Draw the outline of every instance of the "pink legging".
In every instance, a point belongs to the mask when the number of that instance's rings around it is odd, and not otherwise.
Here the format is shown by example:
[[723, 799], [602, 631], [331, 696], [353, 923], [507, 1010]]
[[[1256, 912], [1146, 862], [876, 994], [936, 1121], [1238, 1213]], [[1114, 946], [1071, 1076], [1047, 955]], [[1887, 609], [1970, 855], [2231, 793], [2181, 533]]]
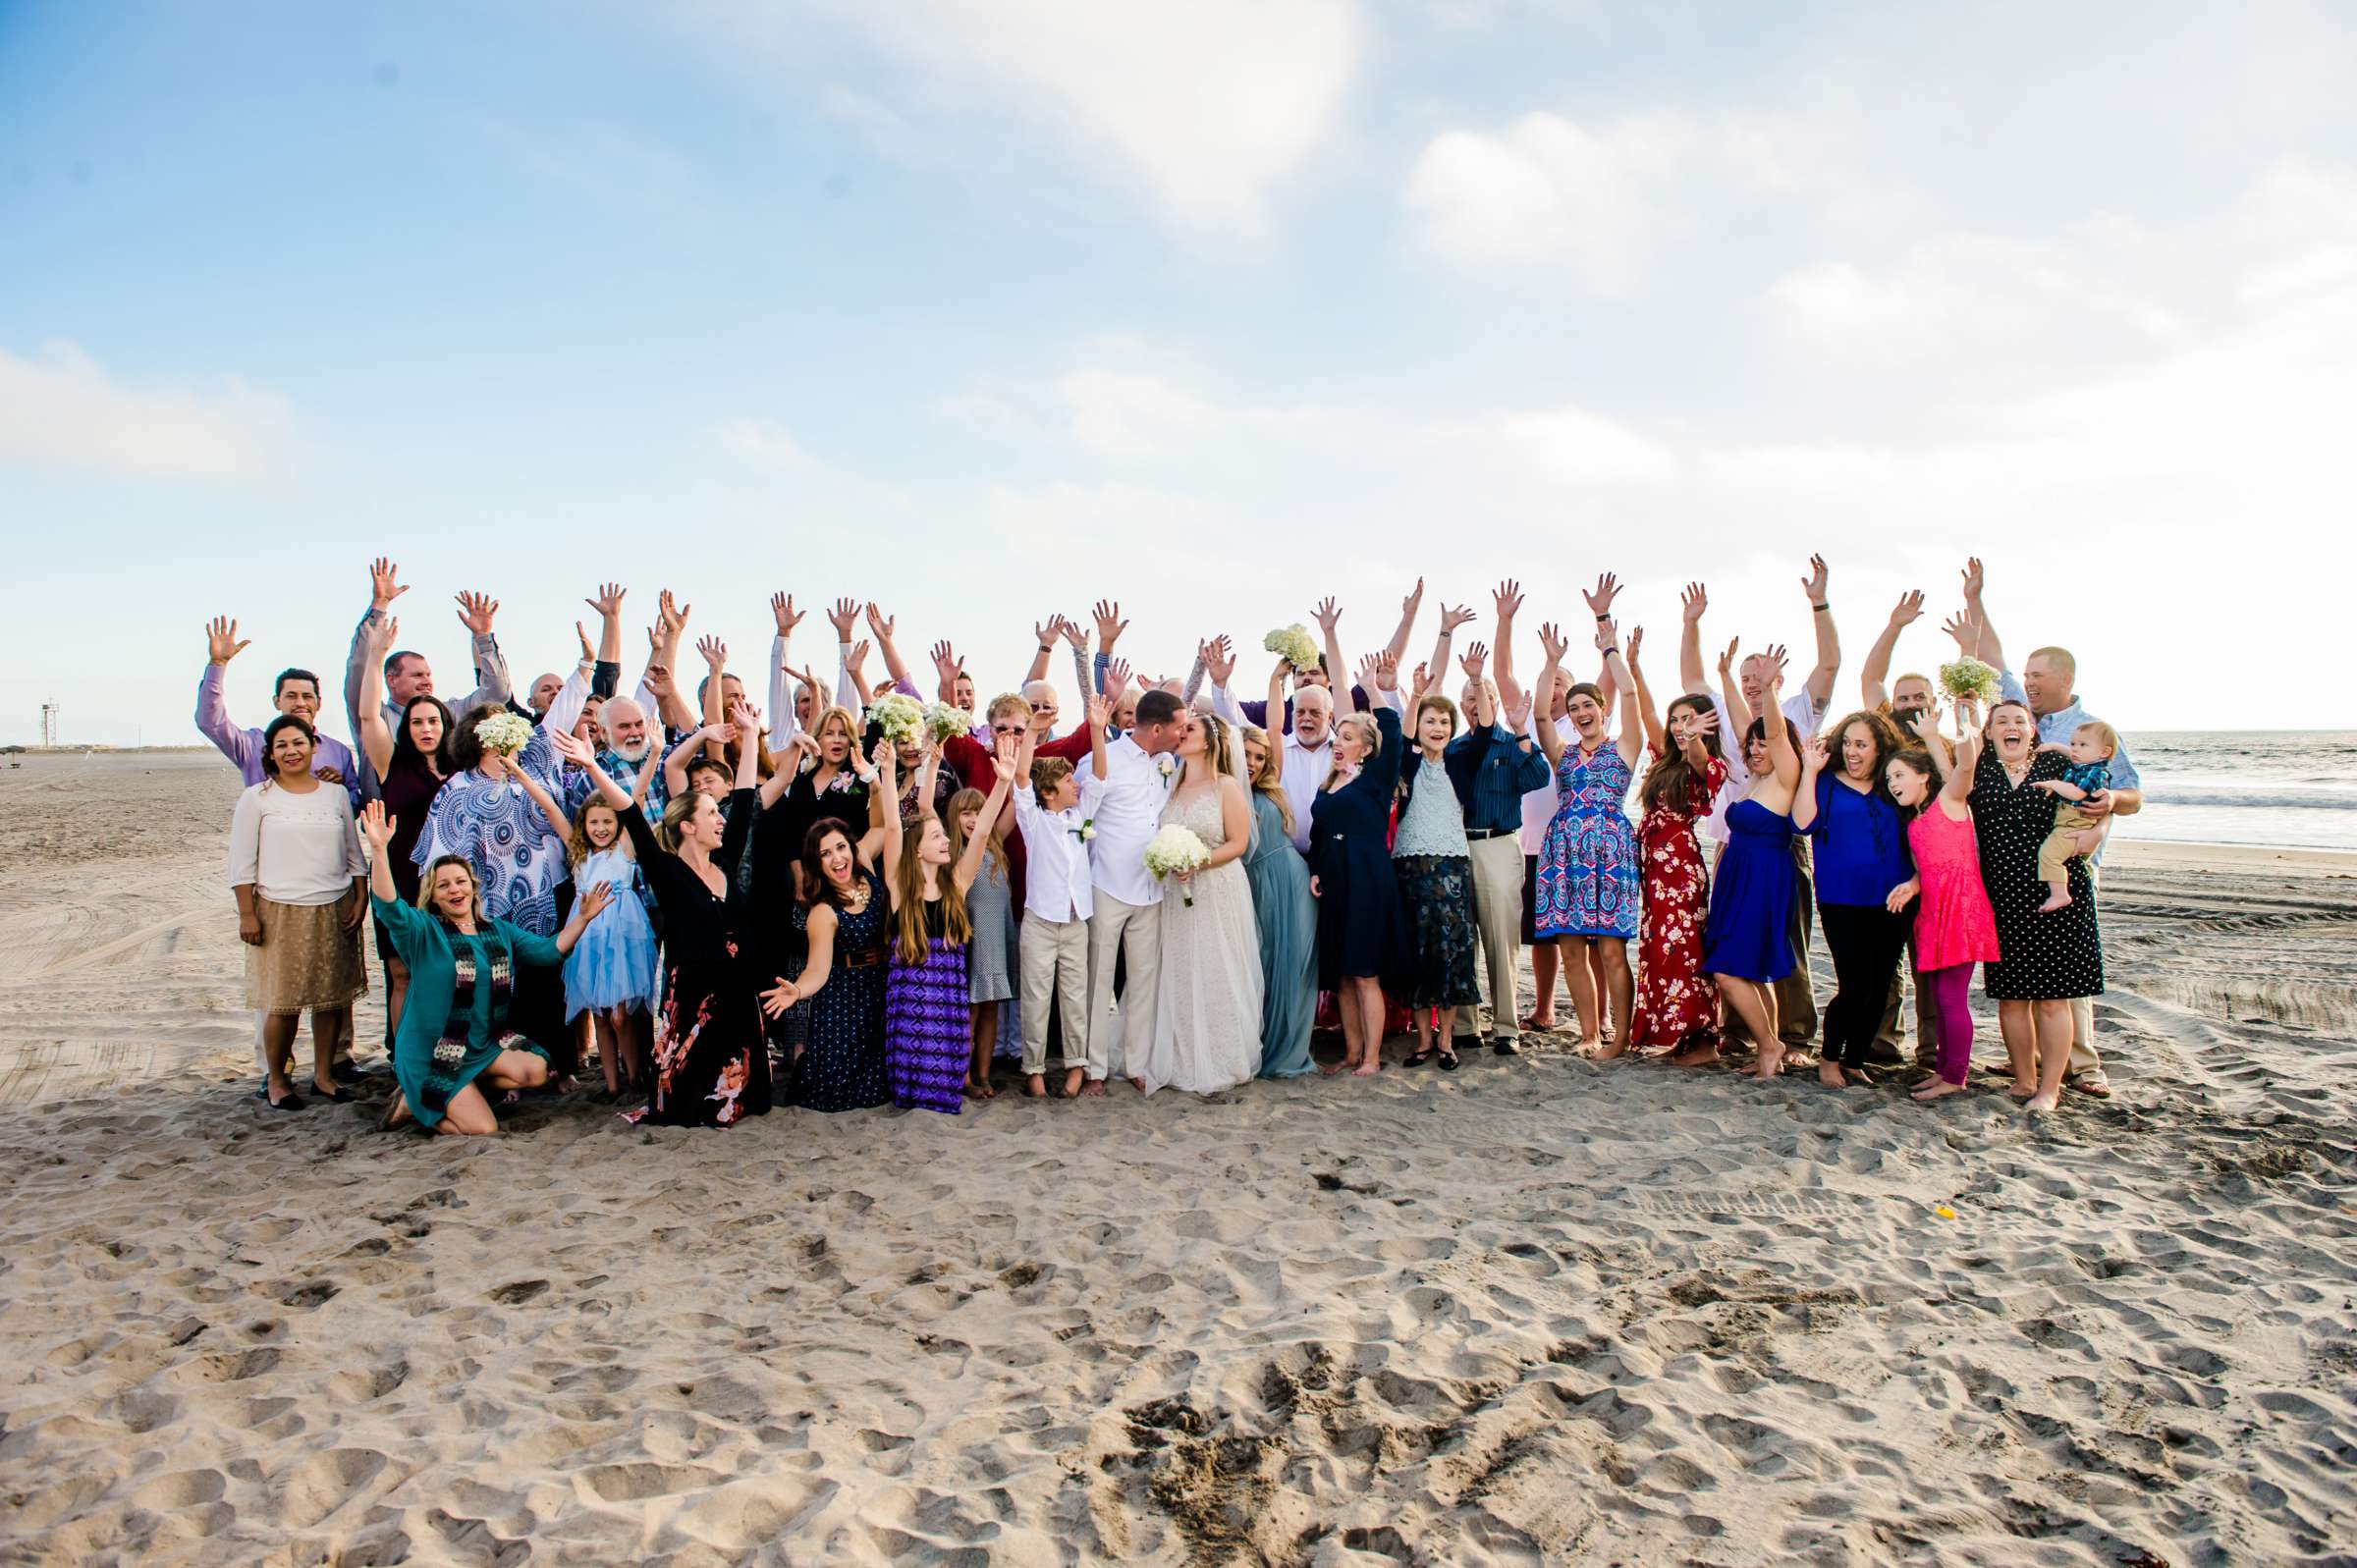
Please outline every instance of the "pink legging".
[[1962, 1085], [1966, 1081], [1975, 1027], [1969, 1007], [1969, 985], [1975, 965], [1970, 962], [1931, 971], [1918, 971], [1917, 983], [1929, 995], [1937, 1044], [1937, 1076], [1951, 1084]]

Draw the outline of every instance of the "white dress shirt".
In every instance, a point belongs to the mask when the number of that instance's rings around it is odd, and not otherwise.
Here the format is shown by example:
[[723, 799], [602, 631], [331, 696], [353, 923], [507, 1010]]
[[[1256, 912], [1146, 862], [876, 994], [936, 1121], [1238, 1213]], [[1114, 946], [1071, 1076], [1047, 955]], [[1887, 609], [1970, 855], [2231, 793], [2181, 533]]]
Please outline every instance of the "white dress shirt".
[[[1546, 783], [1539, 788], [1524, 793], [1521, 798], [1521, 827], [1517, 838], [1525, 857], [1540, 854], [1546, 833], [1560, 805], [1560, 795], [1555, 768], [1550, 766]], [[1521, 734], [1536, 744], [1538, 740], [1535, 710], [1525, 722]]]
[[1075, 776], [1080, 794], [1078, 805], [1052, 813], [1040, 807], [1029, 784], [1013, 791], [1018, 829], [1023, 839], [1026, 856], [1025, 916], [1060, 924], [1090, 918], [1093, 912], [1093, 882], [1090, 851], [1078, 834], [1100, 807], [1103, 784], [1088, 772]]
[[1288, 733], [1283, 741], [1282, 785], [1290, 807], [1293, 825], [1292, 845], [1306, 856], [1311, 842], [1311, 814], [1318, 793], [1330, 776], [1334, 761], [1332, 732], [1315, 747], [1306, 746], [1293, 733]]
[[[1729, 836], [1725, 821], [1727, 808], [1747, 795], [1753, 779], [1744, 760], [1744, 738], [1734, 733], [1721, 693], [1714, 688], [1710, 694], [1718, 720], [1722, 754], [1727, 770], [1726, 782], [1714, 797], [1710, 814], [1695, 825], [1699, 837], [1724, 843]], [[1784, 700], [1781, 710], [1791, 722], [1803, 742], [1814, 737], [1828, 708], [1816, 702], [1805, 689]]]
[[1092, 887], [1124, 903], [1143, 906], [1160, 903], [1163, 884], [1146, 870], [1143, 857], [1147, 846], [1159, 831], [1161, 814], [1178, 771], [1175, 757], [1170, 775], [1159, 766], [1167, 759], [1148, 754], [1127, 733], [1106, 746], [1107, 771], [1102, 797], [1094, 811], [1096, 834], [1089, 843]]

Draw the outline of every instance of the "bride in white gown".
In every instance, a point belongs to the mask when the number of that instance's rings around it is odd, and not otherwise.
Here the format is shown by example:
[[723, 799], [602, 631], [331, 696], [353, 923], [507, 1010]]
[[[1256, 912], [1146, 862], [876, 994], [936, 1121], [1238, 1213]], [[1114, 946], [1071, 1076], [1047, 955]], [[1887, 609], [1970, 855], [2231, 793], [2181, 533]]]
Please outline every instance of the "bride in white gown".
[[1262, 974], [1255, 911], [1244, 862], [1254, 818], [1233, 730], [1217, 716], [1193, 713], [1177, 752], [1184, 770], [1160, 818], [1192, 830], [1212, 851], [1209, 863], [1188, 878], [1192, 906], [1178, 887], [1168, 887], [1160, 907], [1161, 952], [1154, 1036], [1138, 1081], [1148, 1093], [1167, 1086], [1203, 1094], [1233, 1087], [1253, 1079], [1261, 1067]]

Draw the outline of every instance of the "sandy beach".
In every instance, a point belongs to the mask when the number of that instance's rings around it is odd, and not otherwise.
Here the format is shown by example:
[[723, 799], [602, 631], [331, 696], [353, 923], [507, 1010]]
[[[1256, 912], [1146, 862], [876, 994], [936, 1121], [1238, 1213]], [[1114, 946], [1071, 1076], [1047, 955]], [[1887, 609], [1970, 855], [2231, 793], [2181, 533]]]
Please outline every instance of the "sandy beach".
[[[2102, 890], [2111, 990], [2097, 1011], [2116, 1094], [2029, 1122], [1998, 1088], [1916, 1107], [1893, 1080], [1867, 1091], [1579, 1059], [1559, 1036], [1523, 1058], [1469, 1057], [1465, 1069], [1075, 1104], [1004, 1099], [961, 1114], [777, 1112], [728, 1132], [633, 1128], [580, 1099], [531, 1103], [496, 1141], [376, 1134], [375, 1102], [276, 1116], [257, 1106], [233, 908], [219, 865], [237, 777], [210, 751], [9, 758], [0, 770], [0, 1561], [33, 1563], [549, 1564], [801, 1562], [2214, 1564], [2357, 1561], [2357, 858], [2120, 842]], [[373, 996], [357, 1025], [366, 1059], [382, 1030]], [[1979, 1062], [2002, 1058], [1985, 1002]]]

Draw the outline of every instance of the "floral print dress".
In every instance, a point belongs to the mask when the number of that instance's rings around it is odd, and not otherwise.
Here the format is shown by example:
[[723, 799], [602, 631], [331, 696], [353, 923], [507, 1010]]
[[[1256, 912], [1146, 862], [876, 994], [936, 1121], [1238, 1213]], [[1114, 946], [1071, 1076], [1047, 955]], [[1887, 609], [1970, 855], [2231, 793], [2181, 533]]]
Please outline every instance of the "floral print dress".
[[[1708, 874], [1695, 833], [1695, 822], [1707, 815], [1728, 773], [1724, 761], [1713, 756], [1704, 775], [1691, 777], [1683, 799], [1667, 799], [1649, 810], [1638, 831], [1643, 915], [1638, 983], [1630, 1038], [1633, 1047], [1674, 1047], [1715, 1030], [1719, 1019], [1716, 986], [1701, 970], [1703, 955], [1702, 930], [1709, 903]], [[1664, 756], [1656, 749], [1655, 766]]]

